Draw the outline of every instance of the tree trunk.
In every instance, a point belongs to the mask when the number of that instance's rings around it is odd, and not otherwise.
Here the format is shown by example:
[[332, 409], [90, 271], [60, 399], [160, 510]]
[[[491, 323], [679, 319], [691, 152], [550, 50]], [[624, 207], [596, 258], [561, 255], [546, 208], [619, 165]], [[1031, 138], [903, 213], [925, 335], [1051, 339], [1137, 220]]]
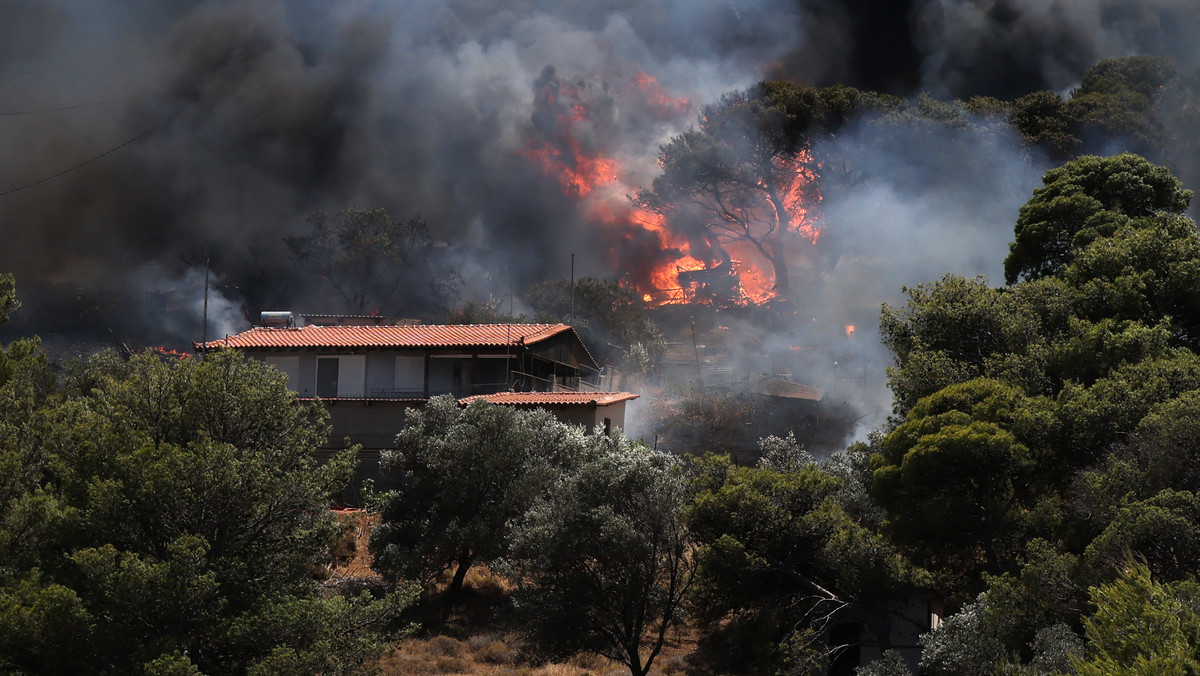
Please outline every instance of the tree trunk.
[[471, 564], [471, 558], [469, 554], [465, 554], [459, 557], [455, 574], [447, 591], [447, 599], [450, 604], [454, 603], [459, 599], [464, 582], [466, 574]]
[[771, 248], [771, 256], [769, 256], [769, 260], [772, 264], [775, 283], [774, 290], [779, 293], [785, 295], [790, 289], [790, 284], [787, 261], [784, 249], [781, 242], [776, 242]]

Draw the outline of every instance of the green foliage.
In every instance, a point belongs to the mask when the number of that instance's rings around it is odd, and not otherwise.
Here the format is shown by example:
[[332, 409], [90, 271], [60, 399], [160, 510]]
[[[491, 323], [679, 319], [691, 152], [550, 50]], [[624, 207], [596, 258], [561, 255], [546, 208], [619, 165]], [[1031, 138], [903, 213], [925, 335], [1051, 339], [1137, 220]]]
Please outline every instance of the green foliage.
[[[950, 598], [987, 589], [983, 605], [969, 606], [951, 620], [973, 628], [959, 636], [935, 631], [926, 652], [930, 673], [1041, 673], [1064, 668], [1078, 648], [1075, 630], [1088, 610], [1084, 586], [1113, 576], [1133, 551], [1162, 580], [1192, 579], [1200, 553], [1194, 464], [1196, 391], [1200, 389], [1197, 299], [1200, 242], [1193, 222], [1183, 214], [1192, 196], [1166, 169], [1129, 154], [1106, 158], [1084, 157], [1051, 171], [1020, 213], [1006, 266], [1007, 288], [989, 289], [986, 280], [948, 277], [910, 291], [906, 307], [883, 309], [883, 340], [897, 357], [890, 381], [897, 400], [890, 430], [873, 448], [873, 492], [885, 514], [885, 528], [916, 562], [930, 569]], [[1163, 74], [1151, 63], [1123, 62], [1088, 86], [1090, 94], [1153, 97]], [[1013, 106], [1014, 123], [1037, 110], [1070, 121], [1078, 109], [1064, 113], [1056, 98], [1038, 95]], [[986, 632], [989, 642], [971, 645], [964, 638], [971, 631]]]
[[283, 238], [293, 259], [313, 272], [339, 296], [347, 311], [360, 314], [369, 312], [396, 316], [420, 312], [432, 307], [442, 308], [456, 295], [461, 278], [448, 266], [439, 265], [427, 224], [416, 216], [402, 222], [393, 220], [384, 208], [363, 209], [355, 207], [338, 212], [333, 223], [324, 211], [315, 211], [308, 216], [309, 233]]
[[1200, 390], [1185, 391], [1173, 398], [1155, 404], [1140, 422], [1126, 453], [1121, 454], [1135, 464], [1141, 476], [1142, 487], [1136, 493], [1136, 498], [1147, 498], [1154, 492], [1168, 488], [1183, 491], [1200, 492]]
[[11, 315], [19, 309], [20, 305], [15, 292], [15, 280], [11, 274], [0, 274], [0, 324], [7, 322]]
[[664, 645], [669, 629], [682, 623], [681, 603], [692, 576], [686, 532], [679, 518], [686, 491], [680, 466], [675, 457], [630, 443], [625, 437], [588, 436], [582, 464], [549, 487], [522, 518], [512, 535], [507, 570], [518, 587], [515, 598], [531, 638], [541, 655], [564, 656], [590, 650], [626, 665], [634, 676], [645, 676]]
[[1156, 406], [1191, 390], [1200, 389], [1200, 357], [1188, 350], [1176, 349], [1165, 356], [1118, 366], [1087, 388], [1072, 384], [1064, 388], [1059, 397], [1060, 415], [1066, 434], [1066, 447], [1062, 456], [1076, 466], [1100, 461], [1113, 443], [1136, 430], [1142, 420]]
[[1067, 553], [1060, 553], [1048, 540], [1036, 538], [1025, 544], [1024, 559], [1018, 572], [986, 577], [988, 589], [984, 619], [989, 633], [1008, 646], [1019, 649], [1023, 658], [1036, 658], [1042, 654], [1042, 661], [1057, 659], [1049, 655], [1070, 640], [1070, 636], [1062, 635], [1054, 639], [1062, 631], [1054, 630], [1037, 640], [1040, 633], [1054, 627], [1071, 627], [1088, 608], [1086, 580], [1095, 576], [1094, 572], [1082, 563], [1080, 557]]
[[985, 617], [988, 605], [986, 596], [980, 595], [974, 602], [966, 605], [957, 613], [945, 619], [940, 626], [920, 637], [922, 649], [920, 673], [932, 676], [991, 676], [1006, 657], [1006, 648], [999, 638], [989, 630]]
[[885, 540], [850, 517], [837, 501], [842, 482], [811, 463], [770, 461], [757, 467], [737, 467], [713, 457], [705, 458], [694, 500], [686, 515], [697, 542], [696, 557], [699, 566], [693, 612], [710, 633], [706, 642], [711, 652], [722, 655], [730, 667], [781, 665], [776, 646], [787, 645], [791, 654], [821, 662], [830, 648], [817, 637], [837, 618], [873, 623], [872, 604], [899, 593], [917, 578]]
[[1192, 191], [1184, 189], [1165, 167], [1157, 167], [1138, 155], [1125, 154], [1107, 158], [1087, 156], [1047, 172], [1043, 179], [1043, 185], [1021, 209], [1015, 229], [1015, 238], [1005, 262], [1006, 279], [1010, 284], [1020, 279], [1033, 279], [1056, 274], [1074, 259], [1079, 247], [1114, 233], [1117, 229], [1138, 219], [1146, 219], [1160, 213], [1181, 215], [1190, 202]]
[[[910, 299], [902, 310], [885, 305], [881, 320], [883, 343], [895, 354], [897, 365], [889, 369], [889, 382], [894, 394], [894, 413], [904, 416], [920, 398], [930, 395], [947, 386], [980, 377], [1001, 379], [1033, 392], [1052, 392], [1056, 384], [1050, 377], [1068, 375], [1057, 370], [1052, 338], [1069, 324], [1070, 307], [1060, 282], [1050, 280], [1004, 289], [989, 288], [985, 277], [971, 279], [948, 275], [936, 282], [905, 290]], [[1063, 368], [1079, 368], [1066, 363]]]
[[816, 462], [798, 441], [793, 433], [789, 432], [786, 437], [767, 436], [759, 441], [760, 458], [759, 462], [760, 466], [782, 472], [796, 472]]
[[[621, 362], [624, 368], [634, 371], [647, 371], [665, 354], [667, 347], [660, 330], [646, 314], [641, 301], [634, 290], [615, 282], [591, 278], [575, 279], [573, 306], [571, 284], [569, 279], [535, 283], [528, 291], [530, 304], [536, 312], [538, 321], [571, 323], [602, 363]], [[632, 359], [636, 345], [638, 357]], [[574, 307], [574, 318], [570, 315]]]
[[505, 552], [512, 522], [523, 514], [543, 491], [578, 461], [584, 442], [584, 430], [557, 422], [549, 413], [477, 402], [463, 408], [449, 395], [433, 398], [421, 410], [408, 410], [405, 428], [396, 436], [396, 450], [383, 453], [384, 471], [396, 474], [400, 488], [383, 495], [380, 517], [371, 538], [375, 569], [386, 576], [428, 582], [453, 566], [457, 569], [449, 594], [454, 598], [471, 564], [497, 559]]
[[1073, 657], [1072, 662], [1079, 676], [1098, 676], [1200, 673], [1198, 649], [1200, 645], [1200, 616], [1196, 612], [1194, 588], [1164, 585], [1152, 579], [1150, 570], [1146, 565], [1128, 561], [1120, 577], [1114, 582], [1091, 589], [1091, 599], [1097, 610], [1084, 621], [1089, 650], [1086, 659]]
[[1082, 140], [1078, 137], [1079, 125], [1075, 111], [1058, 95], [1049, 91], [1038, 91], [1019, 98], [1012, 105], [1011, 122], [1028, 144], [1045, 148], [1051, 159], [1061, 161], [1076, 155], [1083, 146]]
[[1158, 579], [1171, 580], [1195, 578], [1200, 569], [1200, 500], [1192, 492], [1168, 490], [1158, 492], [1145, 500], [1134, 502], [1120, 509], [1108, 527], [1088, 545], [1085, 555], [1093, 566], [1105, 572], [1120, 570], [1131, 552], [1145, 563], [1151, 573]]
[[[148, 352], [125, 362], [106, 356], [75, 366], [71, 381], [80, 387], [59, 393], [26, 385], [45, 382], [44, 357], [23, 347], [6, 350], [3, 388], [20, 406], [1, 414], [0, 463], [25, 469], [4, 479], [0, 511], [0, 666], [7, 670], [72, 672], [237, 673], [252, 670], [278, 651], [301, 651], [337, 674], [355, 670], [380, 644], [362, 629], [394, 614], [401, 597], [358, 602], [353, 613], [347, 600], [322, 592], [312, 575], [337, 531], [327, 509], [330, 499], [350, 480], [354, 461], [352, 451], [318, 465], [312, 452], [326, 437], [325, 413], [314, 406], [298, 404], [277, 371], [234, 352], [211, 353], [206, 361], [164, 360]], [[299, 604], [325, 620], [305, 622], [306, 631], [264, 631]]]
[[881, 657], [855, 671], [855, 676], [911, 676], [911, 671], [899, 653], [894, 650], [888, 650], [883, 653]]
[[925, 564], [940, 574], [945, 591], [962, 591], [983, 571], [999, 572], [1024, 540], [1036, 504], [1037, 454], [1030, 448], [1053, 429], [1054, 419], [1044, 399], [1027, 397], [1018, 388], [996, 380], [975, 380], [947, 387], [917, 403], [904, 422], [884, 438], [872, 463], [874, 470], [874, 493], [887, 513], [887, 529]]

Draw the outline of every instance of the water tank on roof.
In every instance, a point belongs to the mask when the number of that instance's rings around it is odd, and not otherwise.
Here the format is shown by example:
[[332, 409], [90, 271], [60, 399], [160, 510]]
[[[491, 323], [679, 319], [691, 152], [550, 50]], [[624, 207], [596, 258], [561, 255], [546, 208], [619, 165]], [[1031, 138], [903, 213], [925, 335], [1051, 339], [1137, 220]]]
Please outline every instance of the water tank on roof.
[[264, 327], [280, 328], [295, 327], [294, 314], [289, 311], [262, 311], [260, 317], [260, 324]]

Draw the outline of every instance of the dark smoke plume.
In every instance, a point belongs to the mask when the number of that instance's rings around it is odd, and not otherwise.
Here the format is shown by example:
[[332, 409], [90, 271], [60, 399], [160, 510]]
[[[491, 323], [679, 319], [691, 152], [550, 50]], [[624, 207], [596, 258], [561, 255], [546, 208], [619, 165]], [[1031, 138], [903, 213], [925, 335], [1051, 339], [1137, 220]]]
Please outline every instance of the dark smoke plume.
[[[342, 2], [255, 0], [79, 3], [68, 0], [9, 0], [0, 29], [0, 84], [6, 94], [0, 132], [8, 152], [0, 174], [6, 248], [0, 267], [17, 273], [32, 329], [64, 330], [51, 316], [68, 312], [76, 328], [108, 328], [127, 336], [158, 327], [158, 318], [146, 316], [146, 295], [182, 296], [194, 292], [193, 278], [205, 259], [232, 305], [305, 304], [312, 310], [330, 310], [304, 283], [285, 290], [270, 282], [289, 264], [281, 238], [298, 233], [313, 209], [384, 206], [398, 219], [418, 215], [429, 223], [435, 239], [488, 256], [462, 262], [486, 291], [564, 274], [571, 251], [606, 251], [602, 235], [557, 184], [519, 154], [525, 138], [537, 132], [533, 83], [548, 66], [611, 97], [590, 141], [620, 160], [631, 185], [650, 180], [656, 146], [687, 122], [682, 112], [668, 117], [625, 92], [639, 76], [647, 74], [673, 95], [703, 101], [762, 77], [766, 67], [801, 39], [803, 12], [783, 0], [684, 2]], [[579, 261], [587, 273], [611, 273], [619, 263], [599, 255]]]
[[[617, 217], [615, 226], [530, 157], [530, 143], [555, 144], [569, 166], [593, 151], [616, 161], [621, 177], [606, 187], [608, 203], [628, 207], [625, 195], [655, 178], [657, 146], [695, 122], [699, 107], [767, 77], [786, 77], [814, 86], [843, 82], [907, 96], [922, 88], [940, 96], [1020, 95], [1039, 88], [1068, 91], [1097, 59], [1147, 52], [1165, 54], [1189, 72], [1200, 65], [1195, 40], [1200, 0], [856, 0], [482, 1], [150, 0], [103, 4], [68, 0], [3, 0], [0, 27], [0, 137], [6, 152], [0, 167], [1, 270], [14, 271], [25, 306], [5, 331], [180, 346], [202, 334], [199, 318], [206, 261], [210, 274], [209, 337], [245, 327], [244, 309], [340, 310], [289, 257], [282, 238], [303, 233], [311, 211], [383, 206], [398, 220], [421, 216], [444, 255], [463, 276], [462, 301], [512, 295], [533, 281], [566, 278], [573, 253], [578, 277], [634, 278], [665, 255], [654, 238]], [[943, 137], [943, 132], [877, 131], [887, 121], [858, 120], [820, 150], [862, 170], [860, 184], [827, 190], [821, 255], [803, 274], [806, 285], [761, 342], [766, 348], [805, 355], [801, 368], [826, 385], [846, 379], [846, 356], [878, 375], [886, 362], [873, 337], [880, 302], [899, 300], [901, 288], [949, 273], [998, 275], [1016, 213], [1049, 163], [1003, 131], [978, 138]], [[856, 386], [864, 406], [887, 409], [881, 378]], [[568, 142], [556, 116], [566, 101], [585, 109]], [[858, 328], [851, 344], [842, 329], [851, 323]], [[548, 86], [570, 95], [550, 102]]]

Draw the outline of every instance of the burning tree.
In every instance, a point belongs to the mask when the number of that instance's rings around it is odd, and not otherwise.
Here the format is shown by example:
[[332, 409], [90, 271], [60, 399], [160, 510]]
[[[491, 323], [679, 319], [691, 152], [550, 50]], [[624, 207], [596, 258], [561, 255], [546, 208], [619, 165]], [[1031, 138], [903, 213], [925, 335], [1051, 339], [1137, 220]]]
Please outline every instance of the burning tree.
[[805, 132], [816, 120], [806, 113], [823, 108], [803, 101], [796, 107], [779, 95], [790, 90], [765, 84], [746, 91], [730, 93], [702, 110], [698, 128], [689, 129], [660, 148], [659, 159], [663, 172], [648, 190], [640, 190], [635, 200], [640, 208], [667, 217], [674, 227], [691, 230], [692, 240], [705, 240], [713, 250], [710, 260], [729, 259], [724, 246], [747, 245], [771, 265], [776, 293], [789, 289], [789, 261], [799, 243], [815, 244], [820, 233], [810, 208], [821, 198], [816, 186], [816, 165], [808, 151]]

